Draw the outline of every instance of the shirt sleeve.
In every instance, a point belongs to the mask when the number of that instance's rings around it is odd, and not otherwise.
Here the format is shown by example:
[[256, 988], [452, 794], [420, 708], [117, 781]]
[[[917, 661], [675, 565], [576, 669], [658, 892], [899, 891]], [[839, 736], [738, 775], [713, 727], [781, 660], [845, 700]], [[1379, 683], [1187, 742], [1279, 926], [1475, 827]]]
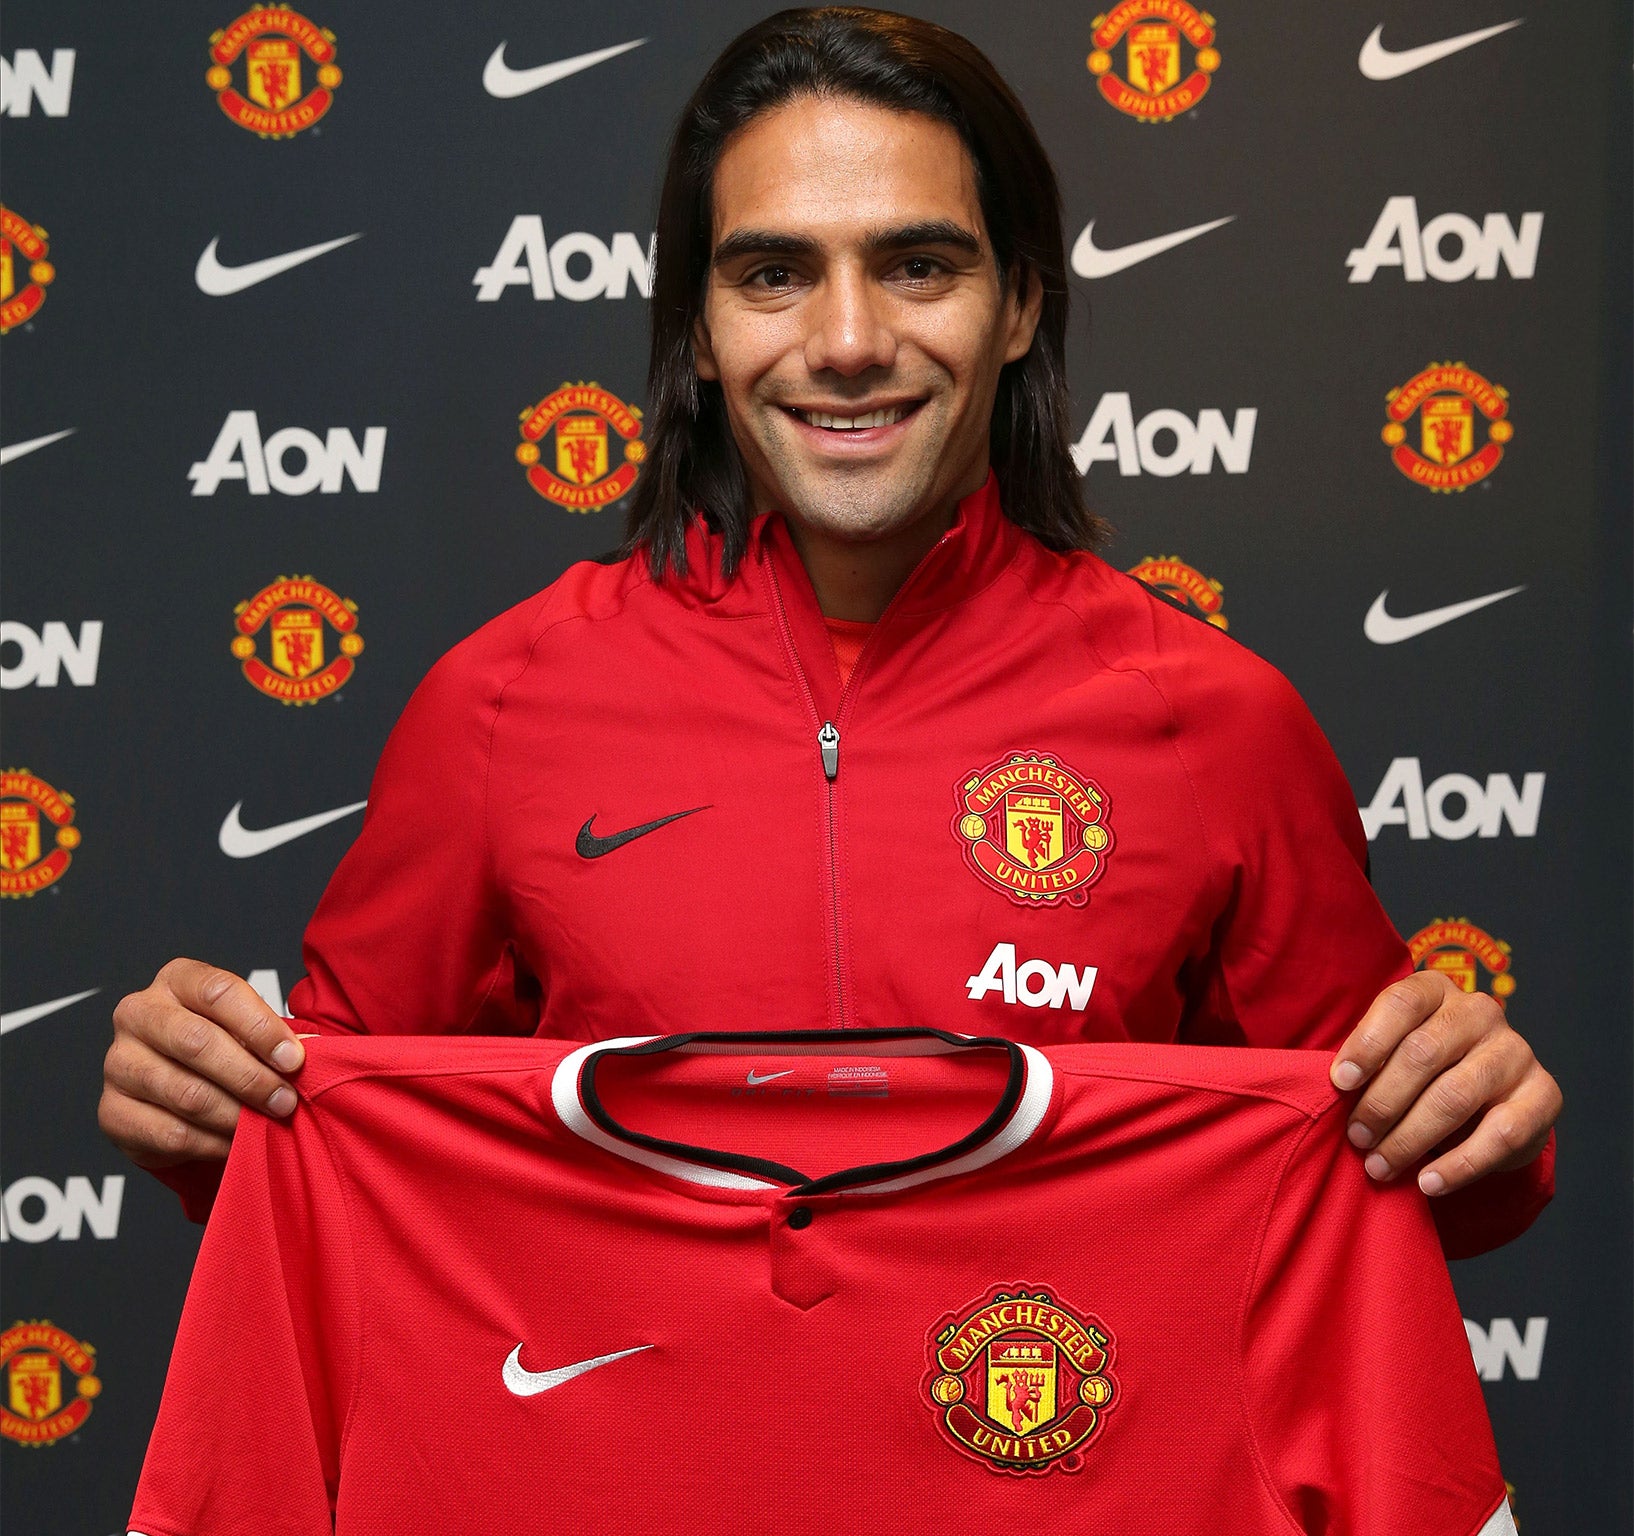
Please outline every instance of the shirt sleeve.
[[[1352, 791], [1329, 743], [1291, 684], [1269, 665], [1239, 650], [1202, 682], [1183, 719], [1180, 750], [1200, 794], [1206, 837], [1226, 895], [1207, 953], [1197, 959], [1187, 990], [1193, 1001], [1180, 1027], [1182, 1041], [1336, 1051], [1383, 988], [1411, 973], [1412, 959], [1369, 883], [1365, 835]], [[1553, 1136], [1542, 1155], [1523, 1168], [1490, 1176], [1431, 1204], [1447, 1258], [1464, 1258], [1488, 1251], [1525, 1233], [1555, 1192]]]
[[388, 741], [375, 774], [361, 832], [335, 872], [307, 929], [302, 949], [307, 974], [289, 993], [290, 1013], [325, 1032], [531, 1034], [537, 1026], [539, 989], [510, 940], [506, 903], [495, 885], [488, 838], [487, 803], [489, 751], [503, 689], [525, 662], [526, 649], [509, 643], [517, 620], [508, 614], [443, 657], [417, 689]]
[[1314, 1120], [1288, 1159], [1265, 1219], [1244, 1314], [1242, 1366], [1250, 1433], [1259, 1469], [1298, 1530], [1344, 1531], [1351, 1536], [1469, 1536], [1512, 1529], [1487, 1412], [1454, 1294], [1425, 1199], [1412, 1185], [1372, 1185], [1343, 1137], [1343, 1115], [1338, 1105]]
[[130, 1520], [130, 1530], [149, 1536], [330, 1536], [339, 1474], [340, 1430], [357, 1364], [356, 1290], [341, 1197], [309, 1105], [302, 1104], [294, 1127], [247, 1113], [242, 1117], [193, 1273]]

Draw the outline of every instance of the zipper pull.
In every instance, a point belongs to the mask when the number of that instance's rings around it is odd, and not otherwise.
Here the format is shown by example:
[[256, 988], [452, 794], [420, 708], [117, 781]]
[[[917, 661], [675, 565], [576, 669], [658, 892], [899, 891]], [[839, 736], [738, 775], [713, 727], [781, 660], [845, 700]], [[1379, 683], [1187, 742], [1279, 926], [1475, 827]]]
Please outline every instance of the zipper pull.
[[837, 728], [830, 722], [825, 722], [818, 733], [818, 739], [823, 769], [826, 779], [833, 781], [837, 777], [839, 758], [840, 737]]

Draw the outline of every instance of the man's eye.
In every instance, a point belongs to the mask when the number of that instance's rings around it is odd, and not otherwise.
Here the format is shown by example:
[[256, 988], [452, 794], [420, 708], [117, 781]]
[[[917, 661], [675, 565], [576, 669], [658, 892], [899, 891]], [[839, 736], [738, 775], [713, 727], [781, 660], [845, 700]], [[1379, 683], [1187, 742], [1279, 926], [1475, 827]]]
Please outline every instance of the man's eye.
[[789, 269], [781, 266], [773, 265], [756, 270], [749, 279], [750, 285], [768, 288], [781, 288], [789, 286], [793, 280], [793, 276]]
[[899, 269], [903, 275], [911, 281], [924, 281], [935, 277], [941, 273], [943, 268], [941, 263], [928, 256], [910, 256], [902, 262]]

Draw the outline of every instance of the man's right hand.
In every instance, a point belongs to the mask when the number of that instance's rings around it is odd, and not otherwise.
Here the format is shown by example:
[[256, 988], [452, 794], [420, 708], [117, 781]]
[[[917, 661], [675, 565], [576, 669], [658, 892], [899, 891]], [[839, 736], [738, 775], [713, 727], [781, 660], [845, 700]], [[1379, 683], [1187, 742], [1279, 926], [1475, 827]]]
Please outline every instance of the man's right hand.
[[298, 1070], [305, 1052], [293, 1031], [242, 978], [194, 960], [176, 959], [164, 966], [147, 989], [124, 996], [113, 1013], [114, 1040], [105, 1060], [104, 1088], [97, 1117], [105, 1134], [141, 1167], [156, 1169], [196, 1160], [225, 1160], [242, 1104], [282, 1118], [295, 1110], [296, 1094], [278, 1073]]

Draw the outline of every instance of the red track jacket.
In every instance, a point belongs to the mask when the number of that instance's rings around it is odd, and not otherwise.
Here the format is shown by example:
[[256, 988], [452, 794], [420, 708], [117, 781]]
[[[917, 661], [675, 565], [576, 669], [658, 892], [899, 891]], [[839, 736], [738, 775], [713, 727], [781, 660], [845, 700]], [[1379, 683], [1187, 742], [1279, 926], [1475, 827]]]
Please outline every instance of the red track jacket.
[[[325, 1031], [533, 1033], [570, 1040], [694, 1030], [928, 1026], [1044, 1044], [1113, 1039], [1335, 1050], [1381, 988], [1412, 969], [1404, 946], [1368, 885], [1357, 805], [1330, 748], [1291, 685], [1267, 663], [1087, 553], [1053, 554], [1003, 516], [991, 475], [892, 600], [843, 688], [814, 592], [779, 516], [757, 519], [741, 569], [724, 579], [716, 537], [694, 524], [687, 576], [654, 582], [643, 559], [580, 565], [449, 652], [415, 693], [385, 748], [361, 834], [338, 868], [309, 927], [291, 1013]], [[1535, 1164], [1435, 1204], [1449, 1256], [1481, 1251], [1522, 1232], [1552, 1193], [1552, 1145]]]

